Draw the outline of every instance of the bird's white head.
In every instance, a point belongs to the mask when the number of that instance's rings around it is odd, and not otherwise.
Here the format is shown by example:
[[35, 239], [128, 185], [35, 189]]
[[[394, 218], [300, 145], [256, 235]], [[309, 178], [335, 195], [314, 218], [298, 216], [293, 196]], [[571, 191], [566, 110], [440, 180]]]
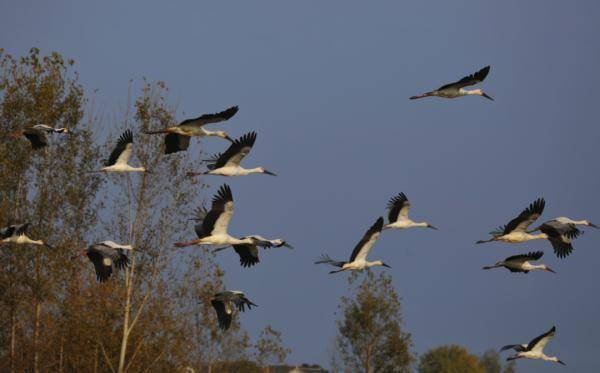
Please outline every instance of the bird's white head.
[[226, 132], [222, 131], [215, 131], [214, 134], [216, 136], [226, 139], [231, 142], [233, 142], [235, 141], [231, 138], [229, 136]]
[[389, 268], [391, 268], [391, 266], [387, 265], [387, 264], [380, 260], [376, 261], [375, 261], [370, 264], [373, 266], [383, 266]]
[[273, 176], [277, 176], [277, 174], [268, 170], [264, 169], [266, 168], [260, 167], [258, 169], [260, 173], [261, 173]]
[[473, 93], [481, 96], [493, 101], [494, 99], [488, 95], [480, 89], [476, 89], [472, 91]]

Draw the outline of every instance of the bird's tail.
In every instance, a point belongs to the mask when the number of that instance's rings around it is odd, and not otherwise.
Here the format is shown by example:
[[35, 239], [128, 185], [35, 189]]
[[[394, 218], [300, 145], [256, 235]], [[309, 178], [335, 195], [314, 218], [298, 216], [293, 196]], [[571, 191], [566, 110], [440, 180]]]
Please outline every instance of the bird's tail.
[[415, 96], [411, 96], [409, 99], [413, 100], [418, 99], [429, 97], [433, 95], [433, 92], [428, 92], [423, 94]]

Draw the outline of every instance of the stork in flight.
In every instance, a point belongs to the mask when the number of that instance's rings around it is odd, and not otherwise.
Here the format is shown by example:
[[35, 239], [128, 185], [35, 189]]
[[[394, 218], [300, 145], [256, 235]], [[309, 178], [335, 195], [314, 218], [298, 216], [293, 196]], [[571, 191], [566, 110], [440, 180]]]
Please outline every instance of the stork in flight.
[[97, 279], [100, 283], [107, 281], [114, 271], [124, 269], [129, 266], [131, 261], [125, 252], [132, 251], [133, 247], [130, 245], [126, 245], [118, 244], [112, 241], [104, 241], [92, 244], [87, 248], [83, 250], [78, 254], [70, 258], [74, 260], [84, 255], [87, 256], [94, 266]]
[[478, 244], [495, 241], [498, 241], [512, 243], [518, 243], [538, 239], [545, 239], [549, 237], [544, 233], [538, 234], [527, 233], [527, 229], [533, 222], [539, 218], [543, 211], [545, 206], [545, 202], [543, 198], [539, 198], [528, 206], [520, 215], [513, 219], [503, 227], [499, 227], [496, 231], [490, 232], [492, 238], [488, 240], [482, 240], [475, 242]]
[[512, 272], [516, 272], [527, 273], [533, 270], [545, 270], [553, 273], [557, 273], [551, 269], [551, 268], [544, 264], [535, 265], [530, 263], [529, 261], [537, 261], [543, 256], [543, 252], [539, 251], [535, 252], [531, 252], [527, 254], [522, 254], [509, 257], [502, 261], [497, 262], [494, 266], [486, 266], [482, 268], [486, 270], [502, 267], [504, 267]]
[[478, 95], [486, 98], [490, 100], [494, 99], [480, 89], [466, 90], [463, 88], [474, 85], [484, 81], [490, 70], [490, 66], [486, 66], [477, 72], [452, 83], [444, 85], [437, 89], [417, 96], [410, 97], [411, 100], [434, 96], [434, 97], [451, 98], [455, 98], [470, 95]]
[[233, 313], [236, 308], [240, 312], [244, 312], [246, 305], [250, 310], [252, 306], [257, 307], [257, 305], [250, 301], [242, 291], [225, 291], [214, 294], [211, 299], [211, 303], [217, 314], [219, 328], [224, 331], [228, 330], [231, 324]]
[[44, 246], [51, 249], [53, 247], [42, 240], [33, 240], [29, 238], [26, 234], [28, 229], [30, 225], [28, 222], [23, 224], [18, 224], [10, 225], [1, 229], [0, 230], [0, 244], [7, 244], [11, 243], [21, 245], [29, 245]]
[[227, 184], [223, 184], [213, 198], [212, 203], [211, 210], [203, 213], [206, 215], [201, 218], [195, 220], [202, 220], [195, 225], [195, 229], [198, 239], [188, 242], [175, 243], [175, 247], [184, 247], [196, 245], [223, 245], [227, 246], [249, 244], [254, 244], [258, 241], [253, 236], [249, 236], [242, 239], [238, 239], [228, 234], [228, 227], [233, 215], [234, 207], [233, 196], [230, 188]]
[[507, 358], [507, 361], [523, 358], [530, 359], [539, 359], [558, 363], [563, 365], [567, 365], [556, 357], [551, 357], [544, 354], [543, 350], [546, 345], [556, 334], [556, 328], [553, 326], [549, 331], [533, 339], [527, 345], [523, 344], [507, 345], [501, 348], [501, 351], [509, 350], [511, 349], [517, 352], [516, 355]]
[[191, 137], [195, 136], [199, 137], [214, 136], [221, 137], [233, 142], [233, 140], [223, 131], [212, 131], [204, 128], [205, 125], [226, 121], [233, 117], [239, 110], [238, 106], [233, 106], [223, 111], [212, 114], [205, 114], [196, 118], [184, 120], [176, 126], [168, 127], [164, 129], [144, 132], [146, 134], [167, 134], [165, 137], [165, 154], [169, 154], [187, 150], [189, 146]]
[[387, 205], [389, 224], [385, 225], [383, 229], [406, 229], [416, 227], [424, 227], [438, 230], [437, 228], [426, 222], [413, 222], [408, 216], [411, 205], [405, 194], [401, 192], [396, 196], [390, 199]]
[[544, 223], [530, 232], [533, 232], [538, 230], [542, 232], [542, 234], [546, 235], [552, 246], [555, 253], [558, 258], [564, 258], [571, 254], [573, 250], [572, 244], [572, 240], [580, 236], [583, 232], [578, 229], [575, 224], [568, 223], [564, 223], [556, 219], [545, 222]]
[[15, 131], [8, 136], [12, 138], [17, 138], [23, 136], [29, 140], [34, 150], [40, 149], [46, 147], [48, 144], [48, 139], [47, 134], [54, 133], [64, 134], [68, 134], [71, 132], [66, 128], [56, 128], [43, 124], [38, 124], [31, 127], [27, 127], [21, 130]]
[[384, 222], [383, 217], [379, 217], [375, 223], [368, 230], [354, 249], [350, 257], [349, 261], [334, 261], [328, 255], [323, 255], [320, 260], [316, 261], [315, 264], [328, 264], [332, 266], [342, 268], [328, 273], [332, 274], [348, 270], [360, 270], [374, 266], [382, 266], [392, 268], [381, 260], [373, 261], [374, 262], [367, 261], [367, 255], [374, 245], [382, 231]]
[[274, 176], [278, 176], [274, 173], [269, 171], [262, 167], [258, 167], [250, 169], [246, 169], [240, 166], [241, 161], [249, 154], [255, 142], [257, 136], [256, 132], [251, 132], [244, 135], [238, 139], [234, 140], [227, 150], [223, 153], [216, 154], [211, 159], [206, 160], [209, 171], [197, 173], [193, 172], [188, 173], [188, 176], [205, 175], [236, 176], [242, 176], [254, 173], [260, 173]]
[[[281, 239], [274, 239], [270, 240], [258, 235], [248, 236], [256, 241], [250, 244], [242, 244], [232, 245], [235, 252], [239, 255], [240, 261], [240, 265], [247, 268], [255, 265], [260, 262], [259, 255], [259, 246], [265, 249], [272, 248], [286, 247], [293, 250], [293, 246]], [[217, 252], [228, 248], [229, 246], [214, 249], [213, 252]], [[242, 240], [246, 238], [248, 237], [243, 237]]]
[[133, 135], [131, 130], [126, 130], [119, 139], [109, 158], [105, 161], [104, 166], [98, 172], [146, 172], [145, 167], [133, 167], [128, 164], [128, 162], [131, 156], [133, 148]]

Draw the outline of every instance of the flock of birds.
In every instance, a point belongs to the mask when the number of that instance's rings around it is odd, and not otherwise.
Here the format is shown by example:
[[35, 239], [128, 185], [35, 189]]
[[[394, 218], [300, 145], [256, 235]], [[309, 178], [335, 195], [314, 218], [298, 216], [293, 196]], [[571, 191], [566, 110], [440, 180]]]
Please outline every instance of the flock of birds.
[[[175, 126], [144, 132], [149, 135], [164, 134], [164, 154], [170, 154], [187, 150], [192, 137], [220, 137], [229, 141], [230, 145], [226, 151], [206, 160], [207, 171], [187, 173], [191, 177], [202, 175], [241, 176], [256, 173], [277, 176], [263, 167], [243, 168], [240, 164], [253, 148], [257, 137], [256, 132], [249, 132], [234, 141], [225, 131], [213, 131], [206, 129], [205, 125], [228, 121], [238, 112], [238, 106], [233, 106], [223, 111], [186, 120]], [[293, 247], [283, 239], [268, 239], [259, 235], [250, 235], [238, 238], [227, 233], [234, 209], [233, 194], [229, 185], [223, 184], [213, 198], [210, 210], [201, 205], [192, 219], [196, 223], [194, 227], [197, 238], [191, 241], [174, 243], [177, 248], [198, 245], [210, 245], [216, 252], [232, 247], [239, 256], [241, 267], [251, 267], [260, 262], [259, 249]], [[528, 229], [542, 215], [545, 205], [544, 199], [539, 198], [508, 223], [491, 232], [491, 239], [476, 241], [477, 244], [492, 242], [520, 243], [543, 238], [550, 242], [557, 257], [564, 258], [573, 252], [572, 241], [583, 233], [577, 226], [600, 228], [587, 220], [575, 220], [565, 217], [560, 217], [547, 221], [533, 229]], [[415, 222], [408, 217], [411, 205], [405, 193], [400, 193], [389, 200], [388, 207], [388, 224], [384, 223], [383, 217], [379, 217], [358, 242], [347, 261], [335, 261], [325, 254], [314, 264], [326, 264], [336, 268], [330, 274], [376, 266], [391, 267], [381, 260], [370, 261], [366, 258], [384, 229], [400, 230], [420, 227], [432, 229], [438, 229], [427, 222]], [[134, 250], [133, 246], [120, 244], [109, 240], [90, 245], [72, 258], [85, 256], [93, 263], [98, 282], [106, 282], [114, 271], [126, 269], [131, 263], [127, 253]], [[217, 315], [219, 327], [225, 331], [229, 328], [235, 311], [242, 312], [256, 305], [241, 291], [226, 290], [213, 295], [210, 301]], [[480, 89], [467, 90], [463, 88], [483, 82], [491, 68], [487, 66], [477, 72], [432, 91], [409, 98], [414, 100], [429, 97], [454, 98], [470, 95], [475, 95], [494, 100]], [[136, 167], [129, 165], [133, 147], [133, 132], [128, 130], [122, 134], [112, 152], [101, 168], [95, 172], [148, 172], [144, 167]], [[545, 355], [543, 351], [545, 346], [555, 335], [556, 330], [553, 326], [549, 331], [535, 338], [527, 344], [518, 344], [503, 346], [501, 351], [512, 349], [517, 353], [507, 359], [539, 359], [565, 364], [559, 358]], [[542, 258], [544, 252], [538, 251], [509, 257], [483, 269], [505, 268], [512, 272], [527, 273], [534, 270], [554, 271], [545, 264], [530, 264]], [[9, 134], [13, 138], [24, 137], [29, 140], [33, 149], [40, 149], [48, 146], [48, 134], [70, 134], [69, 129], [39, 124]], [[34, 245], [52, 247], [42, 240], [32, 240], [26, 235], [29, 223], [10, 225], [0, 230], [0, 244]]]

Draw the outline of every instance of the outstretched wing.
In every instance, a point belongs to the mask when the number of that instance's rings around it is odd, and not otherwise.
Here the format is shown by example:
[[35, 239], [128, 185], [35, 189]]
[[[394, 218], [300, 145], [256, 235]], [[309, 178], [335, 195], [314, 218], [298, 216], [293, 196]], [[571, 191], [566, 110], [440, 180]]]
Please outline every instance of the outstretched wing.
[[513, 219], [504, 227], [503, 234], [508, 234], [513, 231], [520, 232], [524, 232], [533, 222], [539, 218], [543, 211], [545, 206], [545, 201], [543, 198], [539, 198], [530, 204], [525, 210], [520, 213], [520, 215]]
[[109, 159], [105, 162], [105, 166], [111, 166], [117, 164], [122, 165], [127, 164], [132, 152], [133, 135], [131, 130], [127, 130], [122, 134], [117, 143], [115, 147], [111, 153]]
[[572, 253], [573, 249], [571, 241], [583, 233], [575, 225], [562, 223], [555, 220], [554, 221], [550, 221], [543, 224], [539, 227], [540, 231], [548, 236], [548, 239], [552, 245], [556, 256], [560, 258], [564, 258]]
[[365, 260], [369, 252], [378, 238], [382, 230], [384, 221], [383, 222], [383, 217], [379, 217], [375, 223], [370, 227], [356, 246], [353, 251], [350, 258], [349, 262], [352, 262], [356, 260], [360, 261]]
[[477, 72], [473, 74], [466, 76], [459, 80], [455, 82], [448, 84], [444, 85], [437, 90], [440, 91], [449, 88], [454, 88], [458, 89], [477, 84], [483, 82], [490, 70], [490, 66], [486, 66]]
[[313, 263], [316, 264], [327, 264], [332, 265], [332, 266], [341, 268], [347, 262], [341, 261], [336, 261], [332, 259], [327, 255], [323, 254], [318, 260]]
[[174, 133], [170, 133], [165, 136], [164, 142], [165, 144], [165, 154], [170, 154], [178, 152], [187, 150], [190, 144], [190, 137], [183, 135]]
[[388, 219], [390, 224], [402, 219], [403, 220], [408, 218], [410, 207], [410, 203], [408, 199], [405, 194], [402, 192], [396, 196], [390, 199], [387, 206], [388, 212]]
[[556, 330], [555, 326], [553, 326], [549, 331], [537, 337], [530, 341], [527, 347], [527, 350], [536, 352], [541, 353], [546, 344], [555, 336]]
[[512, 349], [516, 351], [517, 352], [521, 352], [526, 351], [527, 347], [527, 345], [519, 344], [514, 344], [512, 345], [506, 345], [501, 348], [500, 351], [503, 351]]
[[233, 245], [235, 252], [239, 255], [240, 259], [240, 264], [244, 267], [249, 267], [253, 266], [259, 262], [259, 255], [257, 246], [246, 244], [241, 245]]
[[232, 193], [230, 188], [227, 184], [223, 184], [220, 188], [217, 194], [213, 197], [211, 209], [202, 222], [202, 233], [204, 236], [214, 234], [226, 234], [228, 226], [233, 214], [233, 210], [234, 206]]
[[40, 130], [33, 128], [26, 128], [23, 132], [23, 134], [30, 142], [34, 150], [40, 149], [48, 145], [48, 141], [46, 133]]
[[211, 303], [217, 314], [218, 323], [220, 329], [225, 330], [229, 329], [232, 319], [232, 313], [226, 311], [226, 309], [224, 301], [213, 299]]
[[212, 170], [227, 166], [239, 166], [244, 157], [249, 154], [255, 142], [257, 136], [256, 132], [250, 132], [235, 140], [224, 153], [218, 155], [214, 158], [208, 161], [208, 168]]
[[543, 252], [542, 251], [538, 251], [536, 252], [530, 252], [526, 254], [515, 255], [507, 258], [506, 257], [505, 261], [509, 262], [523, 262], [531, 260], [533, 261], [538, 260], [543, 256]]
[[178, 125], [181, 126], [189, 126], [200, 127], [207, 124], [216, 123], [220, 122], [225, 121], [233, 117], [239, 110], [238, 106], [234, 106], [222, 111], [217, 113], [209, 114], [205, 114], [199, 117], [185, 120]]

